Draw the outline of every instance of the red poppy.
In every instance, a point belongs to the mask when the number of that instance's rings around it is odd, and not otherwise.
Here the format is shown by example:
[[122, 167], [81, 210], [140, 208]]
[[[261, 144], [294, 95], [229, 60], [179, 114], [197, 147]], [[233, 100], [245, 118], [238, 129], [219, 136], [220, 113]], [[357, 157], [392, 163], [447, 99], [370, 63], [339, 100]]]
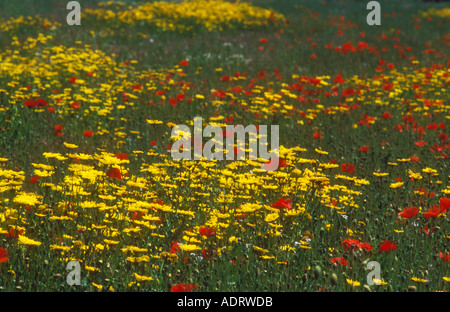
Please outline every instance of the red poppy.
[[5, 262], [8, 260], [9, 256], [7, 250], [3, 248], [0, 248], [0, 263]]
[[359, 248], [359, 244], [360, 244], [359, 240], [355, 239], [351, 239], [349, 238], [342, 241], [343, 248], [344, 247], [346, 250], [355, 249]]
[[415, 207], [410, 207], [408, 208], [404, 208], [402, 212], [398, 213], [398, 215], [404, 218], [411, 218], [415, 216], [419, 211], [419, 209]]
[[355, 166], [351, 164], [347, 164], [343, 163], [345, 164], [341, 164], [341, 169], [343, 172], [347, 172], [351, 174], [353, 174], [355, 167]]
[[397, 249], [397, 245], [393, 242], [389, 240], [387, 240], [380, 243], [379, 251], [382, 252], [380, 251], [386, 252], [391, 251]]
[[24, 230], [15, 231], [15, 229], [14, 228], [10, 228], [8, 233], [6, 235], [11, 238], [17, 238], [22, 234]]
[[54, 126], [54, 136], [63, 136], [62, 130], [63, 128], [63, 126], [59, 124], [58, 124]]
[[36, 101], [32, 100], [28, 100], [24, 102], [25, 106], [29, 107], [30, 108], [31, 108], [37, 105]]
[[387, 119], [393, 117], [393, 115], [388, 112], [384, 112], [386, 113], [383, 113], [382, 117], [383, 119]]
[[195, 289], [198, 289], [198, 285], [190, 284], [184, 283], [186, 284], [178, 284], [171, 287], [171, 292], [190, 292]]
[[157, 145], [156, 144], [156, 141], [152, 141], [149, 143], [153, 146]]
[[117, 168], [111, 168], [107, 170], [106, 175], [111, 178], [116, 178], [120, 180], [122, 179], [122, 176], [120, 170]]
[[70, 83], [75, 83], [77, 79], [77, 77], [73, 77], [70, 79]]
[[87, 130], [83, 132], [83, 135], [86, 137], [92, 137], [94, 133], [92, 131], [88, 130]]
[[114, 156], [117, 156], [115, 157], [121, 160], [126, 160], [128, 159], [128, 155], [124, 153], [118, 153]]
[[435, 206], [432, 207], [434, 208], [430, 208], [427, 212], [424, 212], [423, 214], [428, 221], [431, 218], [437, 218], [440, 213], [440, 211], [439, 207]]
[[202, 254], [204, 258], [212, 257], [214, 256], [214, 252], [213, 249], [210, 249], [206, 250], [202, 250]]
[[440, 200], [440, 204], [439, 208], [442, 213], [446, 213], [449, 208], [450, 210], [450, 198], [441, 198]]
[[429, 226], [429, 224], [426, 224], [423, 229], [424, 230], [417, 229], [418, 232], [420, 232], [420, 231], [428, 235], [428, 234], [432, 233], [436, 230], [434, 226]]
[[323, 134], [322, 136], [320, 132], [316, 130], [313, 135], [313, 138], [316, 139], [323, 138]]
[[32, 184], [36, 183], [39, 179], [41, 177], [37, 176], [32, 176], [34, 177], [30, 177], [28, 180], [28, 183]]
[[348, 260], [346, 258], [342, 257], [336, 257], [331, 259], [331, 262], [334, 263], [342, 265], [348, 266]]
[[132, 220], [138, 220], [142, 219], [143, 215], [143, 212], [137, 212], [137, 211], [133, 213], [131, 217]]
[[175, 254], [182, 248], [180, 248], [178, 243], [174, 241], [172, 241], [172, 244], [170, 253], [175, 253]]
[[182, 60], [179, 64], [179, 66], [185, 66], [189, 65], [189, 62], [186, 60]]
[[440, 252], [439, 255], [439, 257], [443, 259], [445, 261], [450, 261], [450, 254]]
[[362, 152], [366, 152], [371, 148], [368, 146], [363, 146], [359, 148], [359, 151]]
[[215, 229], [208, 227], [201, 227], [203, 228], [199, 228], [199, 232], [202, 236], [211, 237], [215, 235], [216, 231]]
[[79, 109], [80, 107], [79, 103], [77, 102], [73, 102], [72, 104], [71, 102], [71, 107], [74, 109]]
[[175, 98], [170, 98], [169, 100], [169, 104], [175, 107], [177, 105], [177, 101], [179, 101]]
[[289, 211], [292, 207], [291, 203], [291, 199], [289, 199], [279, 198], [276, 202], [271, 204], [270, 207], [280, 209], [287, 208]]
[[344, 84], [345, 82], [344, 78], [343, 78], [341, 73], [337, 73], [339, 74], [335, 77], [334, 76], [333, 83], [336, 84]]
[[369, 251], [375, 248], [372, 247], [374, 246], [369, 245], [371, 244], [367, 242], [362, 242], [359, 244], [359, 248], [363, 249], [364, 250]]
[[36, 101], [36, 105], [38, 105], [40, 107], [46, 106], [48, 103], [45, 99], [39, 98]]
[[417, 141], [415, 144], [417, 145], [415, 146], [422, 147], [428, 144], [427, 142], [423, 141]]

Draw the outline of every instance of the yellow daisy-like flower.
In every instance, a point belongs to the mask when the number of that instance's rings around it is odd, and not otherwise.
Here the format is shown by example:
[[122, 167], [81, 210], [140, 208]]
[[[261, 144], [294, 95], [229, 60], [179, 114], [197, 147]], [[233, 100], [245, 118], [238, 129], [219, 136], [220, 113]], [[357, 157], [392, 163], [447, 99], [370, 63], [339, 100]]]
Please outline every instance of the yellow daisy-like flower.
[[20, 204], [33, 206], [33, 205], [42, 203], [39, 200], [39, 196], [33, 193], [29, 193], [23, 192], [19, 194], [13, 199], [13, 202]]
[[151, 281], [154, 279], [151, 277], [143, 276], [136, 273], [134, 273], [134, 275], [137, 281], [141, 282], [142, 281]]
[[412, 277], [411, 280], [418, 282], [424, 283], [429, 282], [427, 280], [415, 277]]
[[85, 269], [88, 271], [95, 272], [100, 272], [100, 270], [101, 269], [97, 268], [91, 266], [85, 265]]
[[403, 182], [395, 182], [397, 183], [392, 183], [390, 184], [390, 188], [393, 188], [394, 189], [402, 187], [404, 184]]
[[264, 253], [268, 253], [270, 251], [268, 250], [257, 246], [253, 246], [253, 250], [254, 249], [260, 252]]
[[349, 285], [356, 286], [360, 286], [360, 282], [356, 281], [354, 281], [350, 279], [347, 278], [346, 280]]
[[433, 173], [437, 173], [437, 170], [430, 168], [427, 167], [427, 168], [422, 169], [422, 172], [427, 173], [431, 173], [429, 174]]
[[316, 148], [315, 151], [320, 154], [326, 155], [330, 154], [328, 152], [320, 150]]
[[272, 214], [268, 214], [265, 218], [264, 220], [267, 222], [272, 222], [277, 219], [279, 218], [279, 214], [277, 213], [270, 213]]
[[375, 284], [376, 285], [387, 285], [388, 283], [380, 279], [375, 279], [374, 277], [373, 281]]
[[180, 248], [185, 251], [190, 252], [198, 250], [201, 250], [201, 247], [198, 246], [193, 244], [184, 244], [180, 245]]
[[158, 124], [162, 124], [164, 122], [157, 120], [152, 120], [146, 119], [147, 123], [150, 124], [154, 125]]
[[20, 244], [32, 246], [38, 246], [42, 244], [41, 242], [33, 240], [22, 235], [20, 235], [18, 240]]
[[68, 148], [73, 149], [78, 148], [78, 146], [74, 144], [63, 142], [64, 145]]

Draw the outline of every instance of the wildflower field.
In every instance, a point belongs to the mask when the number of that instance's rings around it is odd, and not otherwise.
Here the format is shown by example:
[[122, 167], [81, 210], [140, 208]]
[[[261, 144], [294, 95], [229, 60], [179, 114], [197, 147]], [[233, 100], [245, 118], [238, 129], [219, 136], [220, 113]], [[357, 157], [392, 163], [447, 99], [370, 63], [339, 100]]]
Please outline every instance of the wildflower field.
[[[81, 1], [81, 25], [68, 25], [66, 1], [21, 0], [0, 2], [0, 291], [73, 291], [158, 292], [181, 291], [212, 292], [232, 291], [357, 292], [450, 291], [450, 102], [450, 5], [414, 0], [381, 1], [381, 25], [368, 26], [366, 1], [272, 0], [235, 1], [217, 0], [166, 1]], [[174, 160], [171, 153], [174, 126], [181, 124], [192, 127], [194, 118], [201, 117], [204, 125], [279, 125], [279, 167], [272, 171], [265, 168], [268, 159], [244, 160]], [[80, 265], [80, 283], [69, 284], [67, 265], [73, 260]], [[380, 265], [374, 283], [368, 283], [374, 261]], [[216, 139], [221, 142], [230, 134], [224, 130]], [[192, 141], [192, 148], [209, 140]]]

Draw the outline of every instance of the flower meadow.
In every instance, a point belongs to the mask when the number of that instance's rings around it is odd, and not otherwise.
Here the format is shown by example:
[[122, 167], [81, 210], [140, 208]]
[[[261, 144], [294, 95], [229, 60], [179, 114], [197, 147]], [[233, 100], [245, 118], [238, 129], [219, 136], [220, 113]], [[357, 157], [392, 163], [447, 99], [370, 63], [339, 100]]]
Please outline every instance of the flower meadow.
[[[382, 25], [367, 26], [365, 3], [353, 1], [249, 1], [193, 0], [178, 2], [81, 1], [81, 26], [70, 26], [65, 22], [67, 11], [60, 1], [25, 1], [19, 4], [1, 3], [0, 44], [0, 291], [150, 291], [159, 292], [270, 291], [359, 292], [446, 291], [450, 289], [450, 137], [448, 125], [450, 117], [450, 7], [419, 1], [382, 1]], [[266, 170], [267, 160], [173, 160], [170, 150], [176, 138], [171, 131], [178, 123], [193, 127], [193, 118], [202, 117], [203, 125], [280, 125], [279, 165], [275, 171]], [[81, 285], [68, 284], [66, 265], [73, 260], [80, 264]], [[375, 283], [368, 283], [371, 260], [380, 263], [380, 274]], [[224, 130], [216, 140], [222, 141], [231, 135]], [[204, 141], [192, 140], [192, 147], [204, 145]]]

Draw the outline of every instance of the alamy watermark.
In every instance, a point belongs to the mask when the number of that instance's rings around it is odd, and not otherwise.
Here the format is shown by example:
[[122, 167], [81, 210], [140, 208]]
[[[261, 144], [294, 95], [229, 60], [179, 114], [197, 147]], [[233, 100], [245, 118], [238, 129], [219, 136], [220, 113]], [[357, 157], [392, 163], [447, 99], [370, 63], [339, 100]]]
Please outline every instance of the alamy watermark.
[[[205, 158], [207, 160], [224, 160], [224, 153], [226, 160], [237, 160], [246, 160], [246, 137], [248, 137], [248, 148], [249, 160], [257, 160], [259, 151], [259, 158], [268, 162], [262, 165], [262, 168], [268, 171], [272, 171], [278, 169], [279, 159], [279, 125], [270, 125], [270, 144], [271, 152], [268, 151], [268, 125], [248, 125], [245, 127], [242, 125], [227, 125], [224, 129], [217, 125], [208, 125], [203, 129], [202, 117], [194, 117], [194, 136], [192, 137], [190, 128], [186, 125], [176, 125], [172, 130], [171, 137], [176, 140], [171, 147], [171, 154], [173, 159], [178, 160], [201, 160]], [[211, 138], [203, 146], [203, 138]]]
[[367, 269], [372, 270], [367, 276], [367, 278], [366, 280], [368, 285], [380, 285], [381, 283], [381, 267], [379, 262], [375, 261], [369, 261], [371, 262], [367, 263]]
[[72, 286], [73, 285], [81, 285], [81, 269], [80, 265], [78, 261], [69, 261], [66, 266], [66, 270], [70, 271], [67, 275], [66, 280], [67, 284]]

